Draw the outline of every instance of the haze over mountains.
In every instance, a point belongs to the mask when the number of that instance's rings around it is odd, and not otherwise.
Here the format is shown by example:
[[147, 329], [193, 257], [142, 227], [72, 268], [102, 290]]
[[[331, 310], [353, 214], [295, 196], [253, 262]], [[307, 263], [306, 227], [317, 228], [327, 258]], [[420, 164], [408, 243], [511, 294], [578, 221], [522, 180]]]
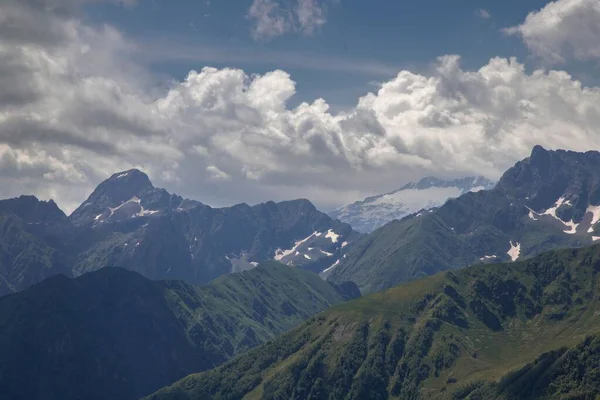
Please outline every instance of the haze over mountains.
[[330, 213], [331, 217], [349, 224], [356, 230], [360, 232], [369, 233], [395, 219], [399, 219], [423, 209], [429, 209], [441, 206], [450, 198], [454, 198], [471, 191], [490, 190], [495, 183], [483, 177], [469, 177], [451, 180], [443, 180], [433, 177], [426, 177], [417, 182], [410, 183], [395, 191], [388, 193], [369, 197], [363, 200], [339, 208]]
[[348, 225], [334, 220], [319, 211], [306, 199], [278, 203], [270, 202], [253, 206], [241, 204], [232, 207], [216, 209], [196, 201], [184, 199], [153, 186], [147, 175], [136, 169], [115, 174], [100, 184], [87, 200], [68, 217], [52, 202], [42, 202], [30, 196], [0, 201], [0, 218], [2, 246], [0, 250], [0, 294], [19, 291], [56, 273], [76, 276], [108, 266], [128, 268], [152, 279], [180, 279], [195, 284], [207, 283], [224, 274], [253, 268], [259, 262], [272, 259], [317, 272], [324, 270], [340, 258], [347, 245], [361, 236]]

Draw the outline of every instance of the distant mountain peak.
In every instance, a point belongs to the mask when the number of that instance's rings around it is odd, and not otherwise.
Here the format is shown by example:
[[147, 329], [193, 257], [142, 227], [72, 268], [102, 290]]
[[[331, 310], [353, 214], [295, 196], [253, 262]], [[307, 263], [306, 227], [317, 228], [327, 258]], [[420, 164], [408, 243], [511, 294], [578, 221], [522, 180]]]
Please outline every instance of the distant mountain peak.
[[495, 183], [482, 176], [472, 176], [448, 180], [444, 180], [433, 176], [429, 176], [423, 178], [417, 182], [412, 182], [405, 185], [400, 189], [394, 192], [389, 193], [387, 194], [392, 194], [402, 190], [415, 189], [421, 190], [433, 187], [445, 188], [450, 187], [454, 187], [470, 189], [478, 187], [482, 187], [486, 189], [492, 188]]
[[43, 201], [32, 195], [23, 195], [17, 198], [8, 199], [4, 200], [0, 200], [0, 214], [13, 214], [27, 222], [32, 223], [42, 223], [52, 221], [66, 220], [66, 216], [64, 213], [53, 200]]
[[474, 176], [448, 180], [430, 176], [423, 178], [417, 182], [408, 183], [399, 189], [389, 193], [369, 197], [361, 201], [339, 208], [331, 213], [331, 216], [349, 224], [358, 231], [368, 233], [395, 219], [399, 219], [423, 209], [429, 209], [440, 206], [450, 198], [457, 197], [470, 191], [486, 190], [494, 187], [494, 183], [482, 176]]
[[147, 174], [137, 169], [132, 169], [115, 173], [99, 184], [85, 202], [71, 215], [71, 219], [78, 225], [96, 225], [109, 220], [114, 221], [146, 216], [176, 210], [185, 201], [179, 196], [170, 194], [166, 190], [154, 187]]
[[535, 145], [532, 149], [531, 156], [543, 154], [548, 154], [546, 153], [550, 152], [540, 145]]
[[549, 249], [563, 247], [578, 247], [600, 242], [600, 153], [557, 150], [546, 150], [538, 146], [531, 152], [532, 156], [518, 162], [503, 174], [495, 189], [462, 195], [427, 213], [417, 213], [396, 223], [390, 223], [354, 244], [348, 253], [348, 257], [333, 269], [328, 279], [339, 282], [348, 280], [357, 283], [362, 290], [371, 291], [380, 290], [405, 280], [415, 279], [447, 269], [460, 268], [475, 262], [518, 261]]
[[138, 169], [130, 169], [130, 170], [118, 172], [112, 175], [107, 181], [112, 181], [123, 180], [129, 182], [136, 182], [141, 185], [153, 186], [147, 174]]
[[131, 170], [119, 172], [114, 174], [108, 179], [102, 182], [92, 194], [92, 197], [96, 191], [100, 191], [102, 195], [106, 195], [111, 197], [116, 201], [125, 201], [135, 196], [140, 196], [144, 191], [155, 188], [147, 174], [137, 169], [131, 169]]

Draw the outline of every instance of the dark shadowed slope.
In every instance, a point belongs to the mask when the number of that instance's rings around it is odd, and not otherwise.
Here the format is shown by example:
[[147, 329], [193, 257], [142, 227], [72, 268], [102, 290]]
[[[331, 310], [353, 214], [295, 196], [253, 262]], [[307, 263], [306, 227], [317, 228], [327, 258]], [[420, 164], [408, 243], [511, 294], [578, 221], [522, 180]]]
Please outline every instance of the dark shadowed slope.
[[39, 201], [34, 196], [22, 196], [18, 198], [0, 201], [0, 295], [14, 292], [25, 288], [55, 274], [71, 275], [71, 265], [73, 257], [72, 250], [67, 243], [73, 232], [71, 223], [66, 216], [52, 201], [48, 202]]
[[136, 399], [189, 374], [217, 366], [231, 357], [268, 340], [314, 314], [351, 296], [352, 287], [343, 291], [328, 284], [314, 274], [273, 263], [245, 272], [224, 277], [205, 287], [198, 288], [179, 281], [150, 281], [135, 273], [119, 268], [106, 268], [71, 280], [59, 274], [27, 290], [0, 299], [0, 393], [6, 399]]
[[115, 174], [100, 184], [84, 203], [68, 218], [53, 202], [40, 201], [31, 195], [0, 201], [0, 295], [19, 291], [50, 276], [61, 273], [70, 276], [76, 276], [108, 266], [125, 268], [137, 272], [150, 279], [181, 279], [193, 284], [205, 284], [225, 274], [251, 269], [261, 262], [274, 259], [286, 264], [317, 272], [328, 268], [341, 258], [348, 244], [358, 239], [359, 235], [348, 225], [334, 220], [319, 211], [307, 200], [302, 199], [277, 203], [272, 202], [251, 206], [244, 204], [223, 208], [213, 208], [195, 201], [185, 199], [153, 186], [146, 174], [136, 169]]

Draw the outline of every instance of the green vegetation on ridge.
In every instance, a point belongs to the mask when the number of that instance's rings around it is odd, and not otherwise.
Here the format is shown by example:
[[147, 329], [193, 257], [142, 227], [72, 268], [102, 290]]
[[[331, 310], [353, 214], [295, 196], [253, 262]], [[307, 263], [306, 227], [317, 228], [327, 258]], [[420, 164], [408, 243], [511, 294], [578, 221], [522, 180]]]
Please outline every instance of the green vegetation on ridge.
[[[600, 390], [597, 365], [592, 362], [597, 358], [599, 322], [600, 246], [581, 249], [554, 251], [518, 263], [478, 266], [436, 275], [336, 306], [287, 333], [213, 370], [190, 376], [149, 396], [151, 400], [188, 399], [437, 399], [489, 399], [594, 398], [576, 395]], [[544, 378], [536, 382], [538, 376], [528, 364], [552, 351], [560, 351], [552, 359]], [[574, 380], [568, 376], [575, 367], [582, 373]], [[587, 363], [581, 353], [595, 356]]]
[[352, 284], [337, 289], [314, 274], [272, 262], [246, 272], [223, 277], [205, 287], [195, 287], [180, 281], [151, 281], [122, 268], [106, 268], [71, 280], [59, 274], [22, 292], [0, 298], [0, 397], [14, 400], [44, 399], [53, 400], [136, 399], [189, 374], [215, 367], [228, 359], [272, 338], [316, 313], [357, 294], [359, 290]]

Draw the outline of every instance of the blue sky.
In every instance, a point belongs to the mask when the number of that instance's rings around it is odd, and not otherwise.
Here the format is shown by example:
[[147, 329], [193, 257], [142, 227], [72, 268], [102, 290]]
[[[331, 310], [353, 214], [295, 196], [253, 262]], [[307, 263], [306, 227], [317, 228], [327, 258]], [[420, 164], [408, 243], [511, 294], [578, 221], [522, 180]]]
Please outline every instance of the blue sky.
[[[444, 1], [440, 0], [404, 1], [376, 0], [343, 0], [327, 3], [327, 23], [310, 35], [291, 33], [267, 40], [255, 40], [250, 34], [252, 21], [247, 17], [251, 0], [177, 0], [151, 0], [126, 8], [110, 3], [101, 3], [88, 8], [88, 18], [97, 23], [108, 23], [147, 45], [150, 54], [148, 61], [154, 70], [182, 79], [191, 70], [207, 66], [240, 68], [249, 73], [262, 73], [278, 68], [286, 70], [298, 84], [297, 93], [292, 103], [323, 97], [334, 107], [354, 107], [357, 97], [375, 89], [372, 84], [390, 79], [401, 69], [426, 73], [438, 56], [449, 54], [461, 55], [464, 69], [477, 69], [494, 56], [508, 57], [515, 56], [532, 68], [538, 66], [519, 38], [502, 33], [500, 29], [520, 24], [530, 11], [542, 8], [549, 1], [539, 0], [510, 0], [504, 1], [478, 0]], [[482, 16], [482, 9], [489, 15]], [[334, 67], [345, 64], [346, 68]]]

